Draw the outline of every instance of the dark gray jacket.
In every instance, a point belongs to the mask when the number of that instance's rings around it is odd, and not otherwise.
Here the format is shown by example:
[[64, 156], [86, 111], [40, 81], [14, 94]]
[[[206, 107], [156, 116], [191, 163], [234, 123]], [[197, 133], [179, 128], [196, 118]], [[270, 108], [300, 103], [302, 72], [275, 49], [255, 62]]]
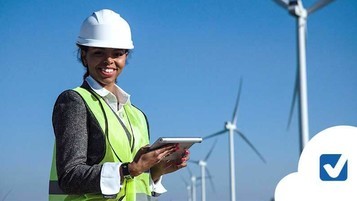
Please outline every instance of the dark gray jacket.
[[[66, 193], [71, 194], [100, 193], [100, 177], [102, 165], [97, 164], [104, 158], [106, 146], [105, 140], [105, 136], [94, 115], [88, 110], [84, 101], [78, 93], [72, 90], [66, 90], [60, 94], [55, 104], [53, 112], [52, 120], [56, 141], [56, 156], [58, 179], [61, 189]], [[83, 88], [90, 89], [89, 85], [85, 81], [82, 85]]]

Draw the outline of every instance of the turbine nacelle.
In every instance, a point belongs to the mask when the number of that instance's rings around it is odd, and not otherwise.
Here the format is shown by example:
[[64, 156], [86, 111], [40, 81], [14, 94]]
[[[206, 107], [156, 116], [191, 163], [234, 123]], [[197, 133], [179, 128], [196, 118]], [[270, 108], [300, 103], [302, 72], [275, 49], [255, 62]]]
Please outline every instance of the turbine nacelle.
[[229, 121], [227, 123], [226, 121], [225, 128], [228, 130], [236, 130], [237, 129], [236, 125]]
[[201, 159], [198, 163], [198, 165], [206, 167], [204, 166], [207, 166], [207, 162], [202, 160]]
[[301, 1], [289, 1], [288, 8], [290, 14], [296, 17], [300, 17], [307, 18], [308, 14], [307, 10], [304, 8]]

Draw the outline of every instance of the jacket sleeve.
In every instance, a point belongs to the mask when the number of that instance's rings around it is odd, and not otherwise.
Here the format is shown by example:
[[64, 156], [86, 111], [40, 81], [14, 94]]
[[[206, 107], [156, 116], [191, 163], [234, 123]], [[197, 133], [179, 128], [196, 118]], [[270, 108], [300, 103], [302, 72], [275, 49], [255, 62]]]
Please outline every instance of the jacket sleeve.
[[55, 104], [52, 119], [53, 126], [56, 139], [56, 158], [58, 179], [60, 187], [65, 193], [72, 194], [97, 193], [101, 193], [100, 184], [100, 178], [102, 165], [97, 164], [91, 165], [86, 165], [88, 146], [88, 117], [89, 113], [81, 96], [72, 90], [66, 90], [58, 98]]

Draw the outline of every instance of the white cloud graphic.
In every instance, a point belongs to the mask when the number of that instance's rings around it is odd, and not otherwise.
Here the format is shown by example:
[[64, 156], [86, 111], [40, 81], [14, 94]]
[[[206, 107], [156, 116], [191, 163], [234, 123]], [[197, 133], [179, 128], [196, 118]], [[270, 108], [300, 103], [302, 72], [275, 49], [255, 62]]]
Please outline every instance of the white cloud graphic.
[[[283, 178], [278, 184], [275, 190], [275, 201], [357, 201], [357, 127], [347, 126], [335, 126], [322, 131], [313, 137], [306, 145], [299, 159], [298, 171], [290, 174]], [[333, 155], [341, 155], [335, 162], [330, 164], [329, 162], [323, 163], [325, 158]], [[322, 177], [320, 171], [324, 172]]]

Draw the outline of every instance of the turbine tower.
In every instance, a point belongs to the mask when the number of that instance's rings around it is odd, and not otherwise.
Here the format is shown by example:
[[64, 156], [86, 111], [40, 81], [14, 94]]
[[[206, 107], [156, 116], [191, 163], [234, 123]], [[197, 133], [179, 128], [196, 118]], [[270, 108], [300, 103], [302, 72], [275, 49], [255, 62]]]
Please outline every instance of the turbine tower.
[[196, 194], [196, 185], [197, 185], [196, 183], [197, 179], [195, 175], [193, 175], [191, 171], [187, 165], [187, 169], [189, 172], [191, 183], [191, 197], [192, 201], [197, 201], [196, 198], [197, 197]]
[[228, 131], [229, 135], [229, 142], [230, 164], [230, 194], [231, 201], [236, 201], [235, 184], [235, 168], [234, 147], [234, 133], [238, 134], [254, 151], [260, 158], [264, 163], [266, 163], [265, 159], [263, 157], [253, 145], [245, 136], [243, 133], [238, 130], [236, 125], [237, 121], [237, 115], [240, 96], [242, 84], [242, 80], [241, 78], [240, 82], [237, 98], [234, 109], [232, 119], [231, 121], [226, 122], [225, 127], [224, 129], [220, 131], [207, 136], [202, 139], [206, 139], [211, 138], [213, 137], [224, 134]]
[[[195, 163], [201, 167], [201, 177], [202, 181], [201, 186], [201, 197], [202, 201], [206, 201], [206, 170], [207, 170], [208, 177], [207, 178], [209, 178], [212, 183], [211, 178], [212, 178], [211, 175], [206, 167], [207, 167], [207, 161], [211, 154], [217, 142], [217, 140], [216, 140], [204, 159], [200, 160], [189, 160], [189, 162]], [[213, 184], [212, 185], [213, 187]]]
[[187, 192], [187, 197], [188, 201], [192, 201], [191, 194], [191, 186], [186, 180], [182, 178], [182, 179], [185, 184], [185, 185]]
[[[314, 12], [332, 2], [334, 0], [320, 0], [313, 5], [307, 9], [304, 8], [301, 0], [274, 0], [277, 4], [288, 10], [291, 15], [297, 19], [297, 25], [298, 51], [297, 49], [298, 55], [298, 70], [297, 77], [295, 82], [295, 86], [293, 99], [292, 106], [293, 107], [296, 99], [299, 99], [298, 105], [299, 109], [299, 121], [300, 143], [300, 154], [309, 140], [308, 110], [307, 86], [306, 69], [306, 31], [307, 17]], [[290, 113], [290, 120], [292, 113], [292, 107]]]

